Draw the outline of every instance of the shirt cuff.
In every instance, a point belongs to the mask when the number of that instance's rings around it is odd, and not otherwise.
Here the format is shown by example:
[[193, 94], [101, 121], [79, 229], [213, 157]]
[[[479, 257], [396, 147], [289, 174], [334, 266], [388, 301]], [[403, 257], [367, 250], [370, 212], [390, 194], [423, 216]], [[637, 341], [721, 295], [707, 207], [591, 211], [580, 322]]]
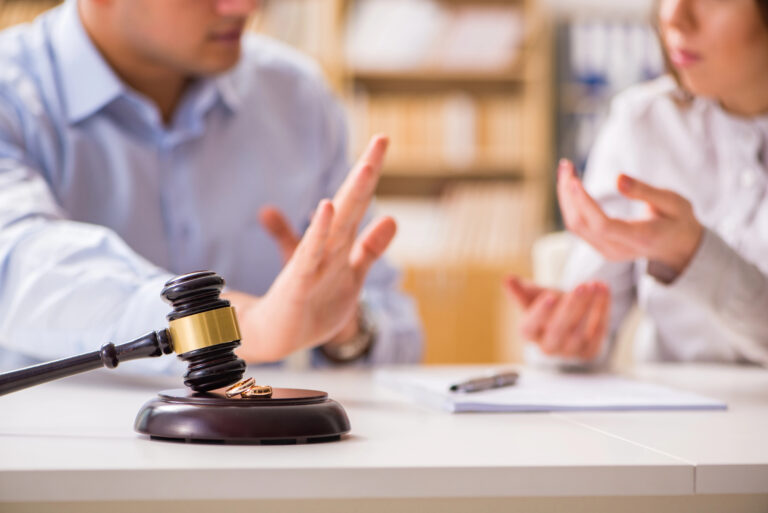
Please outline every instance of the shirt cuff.
[[700, 246], [688, 266], [679, 277], [666, 287], [672, 291], [677, 291], [697, 302], [705, 305], [720, 313], [727, 315], [731, 312], [749, 312], [760, 304], [759, 298], [766, 292], [766, 279], [757, 267], [745, 260], [718, 235], [711, 230], [705, 229]]
[[[114, 328], [111, 341], [117, 345], [133, 340], [149, 332], [161, 330], [167, 328], [168, 322], [165, 316], [171, 311], [171, 306], [163, 301], [160, 294], [165, 284], [174, 275], [163, 273], [143, 282], [132, 296], [125, 306], [123, 314]], [[154, 358], [149, 358], [127, 362], [116, 369], [119, 373], [146, 375], [151, 374], [176, 375], [181, 376], [184, 372], [186, 366], [173, 353]]]

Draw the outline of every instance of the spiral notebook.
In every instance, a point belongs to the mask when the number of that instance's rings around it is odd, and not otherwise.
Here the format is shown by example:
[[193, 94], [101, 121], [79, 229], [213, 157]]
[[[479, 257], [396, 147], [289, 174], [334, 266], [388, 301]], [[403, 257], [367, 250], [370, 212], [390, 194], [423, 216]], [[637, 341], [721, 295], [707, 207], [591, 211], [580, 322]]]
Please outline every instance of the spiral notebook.
[[451, 412], [548, 412], [571, 411], [630, 411], [653, 410], [727, 410], [727, 404], [719, 400], [697, 394], [660, 385], [608, 374], [566, 374], [523, 370], [515, 386], [471, 393], [455, 393], [449, 391], [450, 385], [479, 376], [477, 370], [462, 370], [455, 368], [427, 368], [385, 369], [376, 372], [375, 378], [377, 382], [422, 403]]

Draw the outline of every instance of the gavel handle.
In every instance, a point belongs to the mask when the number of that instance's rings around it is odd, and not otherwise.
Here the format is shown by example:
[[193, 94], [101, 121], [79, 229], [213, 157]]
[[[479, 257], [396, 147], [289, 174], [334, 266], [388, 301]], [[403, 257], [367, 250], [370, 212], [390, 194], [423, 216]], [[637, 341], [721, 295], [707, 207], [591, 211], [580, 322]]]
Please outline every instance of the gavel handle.
[[103, 367], [111, 369], [117, 367], [120, 362], [149, 357], [158, 357], [173, 351], [171, 340], [167, 330], [152, 332], [132, 341], [117, 346], [112, 343], [105, 344], [97, 351], [28, 367], [18, 370], [0, 374], [0, 396], [19, 390], [58, 379]]

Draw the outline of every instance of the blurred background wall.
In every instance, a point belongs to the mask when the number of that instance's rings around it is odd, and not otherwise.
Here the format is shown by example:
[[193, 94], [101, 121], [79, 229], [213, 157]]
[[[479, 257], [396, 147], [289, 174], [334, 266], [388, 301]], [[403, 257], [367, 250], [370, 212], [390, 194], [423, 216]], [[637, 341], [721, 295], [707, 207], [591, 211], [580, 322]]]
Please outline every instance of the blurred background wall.
[[[417, 299], [427, 335], [426, 359], [427, 363], [510, 362], [522, 359], [522, 344], [516, 335], [514, 311], [500, 284], [507, 274], [532, 275], [531, 247], [542, 235], [561, 228], [553, 188], [557, 158], [570, 157], [583, 169], [592, 143], [606, 115], [611, 96], [630, 85], [660, 75], [663, 64], [651, 22], [651, 0], [322, 0], [265, 0], [251, 28], [280, 39], [317, 59], [348, 112], [352, 159], [359, 153], [371, 134], [381, 132], [391, 135], [392, 145], [378, 193], [376, 210], [396, 217], [400, 230], [388, 257], [403, 269], [403, 287]], [[48, 0], [0, 0], [0, 29], [29, 20], [59, 2]]]

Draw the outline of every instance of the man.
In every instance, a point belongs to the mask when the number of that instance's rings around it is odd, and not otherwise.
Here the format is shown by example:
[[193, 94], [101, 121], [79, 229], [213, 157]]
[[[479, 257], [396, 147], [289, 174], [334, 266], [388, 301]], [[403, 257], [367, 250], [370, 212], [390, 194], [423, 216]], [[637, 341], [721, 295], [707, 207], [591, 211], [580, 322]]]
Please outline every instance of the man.
[[[314, 362], [410, 362], [420, 357], [420, 334], [413, 304], [395, 290], [397, 274], [379, 259], [395, 234], [394, 220], [384, 218], [356, 235], [374, 190], [388, 141], [377, 137], [344, 183], [347, 150], [343, 116], [314, 65], [280, 44], [255, 35], [242, 36], [247, 18], [258, 5], [252, 0], [70, 0], [29, 25], [0, 33], [0, 364], [7, 368], [92, 350], [106, 341], [122, 342], [163, 325], [169, 308], [158, 298], [163, 283], [173, 275], [201, 269], [214, 269], [228, 281], [226, 296], [236, 307], [244, 339], [239, 355], [251, 363], [279, 361], [298, 349], [314, 347]], [[312, 226], [301, 244], [296, 234], [307, 225], [315, 211]], [[168, 361], [144, 362], [144, 368], [169, 366]], [[317, 203], [338, 190], [333, 202]]]

